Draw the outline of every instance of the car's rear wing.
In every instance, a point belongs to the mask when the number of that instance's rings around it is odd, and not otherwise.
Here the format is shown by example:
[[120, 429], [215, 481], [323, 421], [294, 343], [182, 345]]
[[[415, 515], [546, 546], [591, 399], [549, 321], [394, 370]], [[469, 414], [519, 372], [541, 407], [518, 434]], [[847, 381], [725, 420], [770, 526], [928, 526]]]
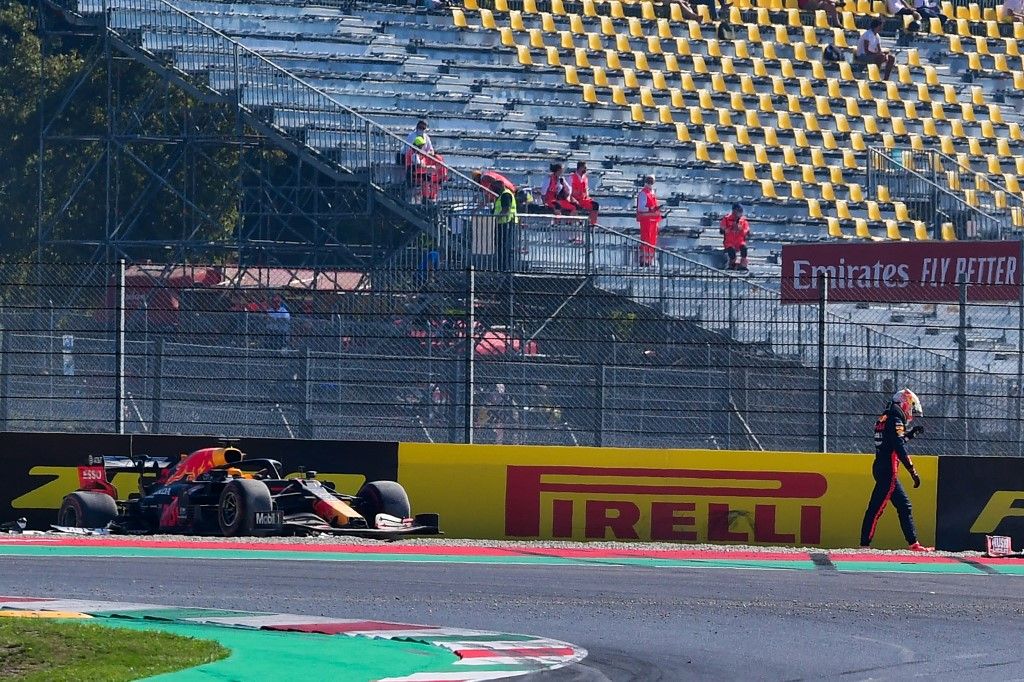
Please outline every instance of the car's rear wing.
[[109, 471], [126, 472], [134, 471], [139, 473], [164, 469], [178, 461], [167, 457], [153, 457], [144, 455], [132, 457], [116, 455], [93, 455], [88, 457], [87, 466], [102, 466]]

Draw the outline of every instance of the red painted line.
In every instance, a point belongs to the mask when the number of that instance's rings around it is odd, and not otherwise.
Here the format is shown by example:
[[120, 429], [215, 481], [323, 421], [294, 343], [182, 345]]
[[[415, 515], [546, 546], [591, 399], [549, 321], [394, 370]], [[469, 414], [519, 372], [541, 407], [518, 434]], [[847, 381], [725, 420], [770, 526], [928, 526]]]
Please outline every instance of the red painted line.
[[59, 546], [196, 550], [256, 550], [322, 553], [329, 552], [367, 554], [392, 554], [486, 556], [516, 556], [523, 553], [519, 550], [488, 547], [445, 547], [389, 545], [321, 544], [297, 544], [270, 542], [260, 543], [241, 541], [201, 541], [149, 540], [123, 540], [104, 538], [88, 538], [72, 537], [23, 540], [0, 538], [0, 545], [30, 544], [36, 546]]
[[462, 658], [491, 658], [524, 657], [570, 656], [576, 652], [570, 647], [538, 647], [533, 648], [491, 649], [465, 649], [455, 650], [455, 654]]
[[1006, 565], [1024, 565], [1024, 559], [1017, 557], [971, 557], [972, 561], [983, 564]]
[[323, 623], [270, 625], [264, 626], [260, 629], [268, 630], [311, 633], [331, 635], [354, 632], [373, 631], [437, 630], [436, 626], [429, 626], [397, 623], [370, 621], [355, 621], [348, 623]]
[[865, 554], [829, 554], [832, 563], [851, 562], [875, 562], [921, 564], [940, 564], [959, 563], [955, 558], [928, 554], [919, 555], [883, 554], [863, 553]]
[[14, 596], [0, 596], [0, 602], [8, 602], [12, 603], [19, 602], [41, 602], [52, 601], [52, 599], [42, 598], [16, 597]]

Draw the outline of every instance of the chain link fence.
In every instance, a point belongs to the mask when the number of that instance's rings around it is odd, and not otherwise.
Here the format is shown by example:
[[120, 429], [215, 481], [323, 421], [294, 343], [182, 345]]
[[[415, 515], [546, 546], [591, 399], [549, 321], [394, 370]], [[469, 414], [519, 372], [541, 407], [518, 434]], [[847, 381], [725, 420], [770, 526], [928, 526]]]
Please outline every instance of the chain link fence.
[[475, 271], [426, 267], [370, 272], [327, 272], [268, 267], [126, 266], [118, 265], [0, 265], [0, 430], [162, 433], [415, 441], [793, 450], [870, 451], [873, 422], [894, 390], [909, 385], [924, 401], [926, 437], [917, 450], [937, 454], [1022, 454], [1020, 304], [965, 303], [906, 304], [896, 300], [874, 304], [779, 304], [778, 279], [761, 280], [673, 266], [666, 255], [648, 266], [563, 273]]

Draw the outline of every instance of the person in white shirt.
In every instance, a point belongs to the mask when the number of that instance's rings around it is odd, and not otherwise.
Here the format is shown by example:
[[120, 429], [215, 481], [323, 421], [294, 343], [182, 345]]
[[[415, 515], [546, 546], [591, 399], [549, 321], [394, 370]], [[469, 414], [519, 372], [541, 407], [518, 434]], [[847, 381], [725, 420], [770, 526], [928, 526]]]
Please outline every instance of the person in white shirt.
[[406, 144], [413, 145], [416, 138], [421, 137], [424, 139], [425, 143], [421, 150], [427, 154], [434, 155], [434, 148], [427, 132], [428, 125], [425, 120], [419, 120], [416, 125], [415, 129], [406, 137]]
[[914, 8], [923, 19], [939, 18], [941, 14], [937, 0], [915, 0], [914, 4]]
[[999, 9], [999, 15], [1004, 20], [1020, 21], [1024, 20], [1024, 0], [1004, 0]]
[[889, 52], [881, 49], [881, 41], [879, 33], [882, 26], [882, 21], [878, 19], [873, 19], [858, 41], [855, 56], [855, 61], [867, 64], [873, 63], [885, 67], [883, 78], [889, 79], [895, 63], [895, 56]]
[[910, 3], [905, 0], [886, 0], [888, 11], [891, 16], [898, 17], [906, 15], [913, 17], [914, 21], [920, 21], [921, 15], [912, 7]]

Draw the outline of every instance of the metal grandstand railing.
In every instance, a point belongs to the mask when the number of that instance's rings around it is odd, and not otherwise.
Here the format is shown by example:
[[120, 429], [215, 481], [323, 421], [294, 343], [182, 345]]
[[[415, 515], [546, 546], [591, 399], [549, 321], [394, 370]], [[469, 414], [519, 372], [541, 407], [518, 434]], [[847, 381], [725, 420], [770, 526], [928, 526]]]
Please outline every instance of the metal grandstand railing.
[[931, 150], [916, 150], [908, 148], [885, 149], [871, 148], [868, 152], [867, 175], [868, 193], [877, 199], [879, 187], [887, 188], [891, 200], [905, 203], [911, 219], [923, 221], [934, 239], [943, 237], [943, 224], [951, 227], [958, 239], [1000, 239], [1010, 236], [1013, 230], [1010, 214], [994, 215], [982, 210], [981, 203], [972, 203], [950, 190], [942, 157]]
[[350, 108], [330, 94], [314, 86], [166, 0], [48, 0], [65, 11], [102, 21], [102, 26], [116, 46], [205, 95], [211, 95], [234, 106], [244, 115], [245, 123], [307, 155], [323, 169], [368, 183], [384, 198], [422, 226], [447, 223], [447, 214], [475, 204], [481, 188], [437, 157], [420, 155], [430, 169], [430, 188], [409, 176], [407, 155], [416, 153], [402, 138]]
[[[963, 194], [967, 202], [989, 214], [998, 215], [1009, 215], [1009, 221], [1013, 229], [1019, 230], [1024, 229], [1024, 196], [1019, 189], [1015, 191], [1011, 190], [1000, 180], [992, 180], [993, 173], [977, 171], [954, 158], [937, 150], [929, 151], [938, 160], [931, 165], [940, 169], [948, 186]], [[1015, 180], [1017, 175], [1015, 167], [1010, 177]]]

